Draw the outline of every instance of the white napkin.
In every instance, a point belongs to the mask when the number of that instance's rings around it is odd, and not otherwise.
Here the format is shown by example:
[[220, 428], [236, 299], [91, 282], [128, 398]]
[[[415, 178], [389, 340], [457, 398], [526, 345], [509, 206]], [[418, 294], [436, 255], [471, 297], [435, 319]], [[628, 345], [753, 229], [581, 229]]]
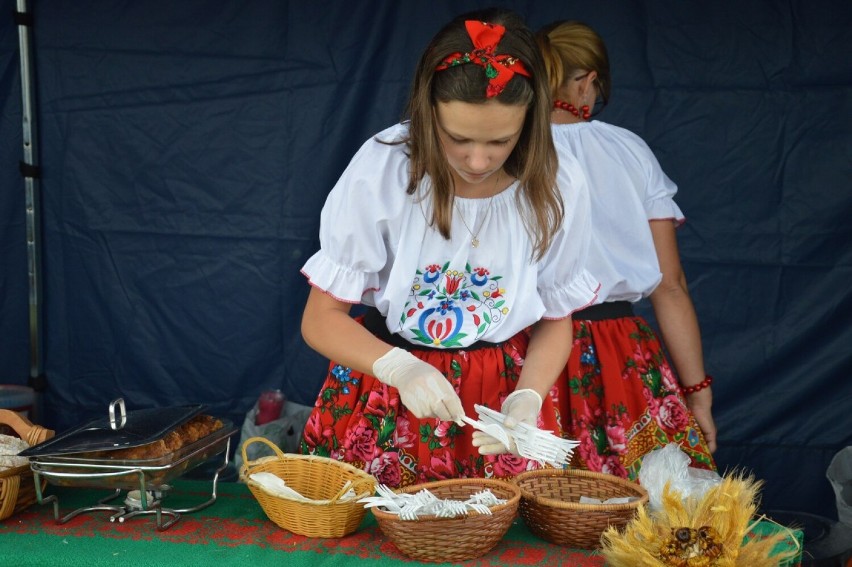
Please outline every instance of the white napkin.
[[581, 504], [624, 504], [629, 503], [635, 501], [639, 499], [638, 497], [616, 497], [607, 499], [603, 501], [597, 498], [581, 496], [579, 502]]
[[[330, 500], [314, 500], [305, 497], [287, 485], [283, 479], [271, 473], [265, 472], [259, 472], [249, 475], [249, 478], [257, 483], [263, 490], [272, 495], [296, 501], [313, 503], [318, 504], [325, 504], [330, 503]], [[342, 495], [339, 501], [353, 500], [357, 496], [352, 488]], [[345, 488], [352, 483], [348, 480], [345, 485], [340, 488]]]
[[29, 447], [29, 444], [19, 438], [3, 434], [0, 434], [0, 470], [5, 470], [28, 464], [29, 460], [25, 457], [18, 457], [18, 453]]

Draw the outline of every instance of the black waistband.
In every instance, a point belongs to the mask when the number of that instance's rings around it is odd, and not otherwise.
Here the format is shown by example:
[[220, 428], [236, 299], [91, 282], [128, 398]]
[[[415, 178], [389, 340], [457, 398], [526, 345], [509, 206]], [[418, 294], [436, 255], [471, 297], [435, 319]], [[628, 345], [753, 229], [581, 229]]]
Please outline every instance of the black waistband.
[[394, 346], [402, 348], [409, 351], [414, 350], [423, 350], [458, 351], [472, 351], [487, 348], [493, 348], [501, 346], [504, 343], [498, 343], [483, 341], [478, 341], [468, 346], [453, 348], [437, 348], [424, 344], [417, 344], [409, 342], [404, 338], [397, 334], [389, 332], [386, 325], [384, 316], [374, 307], [367, 307], [363, 316], [363, 326], [378, 338]]
[[608, 319], [613, 319], [627, 317], [633, 317], [634, 313], [631, 302], [626, 301], [616, 301], [612, 302], [607, 302], [590, 306], [572, 314], [573, 320], [583, 320], [598, 321]]

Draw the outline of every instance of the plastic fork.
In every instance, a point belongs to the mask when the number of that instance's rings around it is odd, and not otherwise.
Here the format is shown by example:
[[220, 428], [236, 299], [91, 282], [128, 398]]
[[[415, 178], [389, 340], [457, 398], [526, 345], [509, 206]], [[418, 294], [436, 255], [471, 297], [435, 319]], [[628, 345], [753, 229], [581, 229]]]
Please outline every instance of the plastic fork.
[[359, 500], [367, 508], [380, 506], [391, 513], [397, 514], [400, 519], [408, 521], [415, 520], [422, 515], [431, 515], [444, 518], [452, 518], [466, 515], [471, 511], [486, 515], [491, 515], [490, 506], [506, 502], [499, 499], [488, 489], [472, 494], [468, 500], [440, 499], [424, 488], [415, 494], [393, 492], [389, 487], [379, 484], [376, 488], [377, 496], [364, 497]]
[[497, 426], [511, 437], [520, 455], [526, 458], [558, 467], [567, 465], [575, 447], [579, 445], [578, 442], [555, 436], [551, 432], [542, 430], [524, 423], [517, 423], [513, 429], [509, 430], [503, 426], [506, 415], [481, 405], [474, 405], [475, 409], [485, 427]]
[[483, 432], [493, 437], [499, 441], [505, 446], [507, 450], [510, 450], [513, 445], [512, 439], [506, 429], [499, 423], [493, 423], [489, 424], [482, 421], [474, 420], [466, 416], [462, 416], [462, 421], [478, 430]]
[[492, 513], [490, 508], [488, 505], [479, 503], [473, 503], [467, 502], [466, 507], [480, 514], [485, 515], [491, 515]]

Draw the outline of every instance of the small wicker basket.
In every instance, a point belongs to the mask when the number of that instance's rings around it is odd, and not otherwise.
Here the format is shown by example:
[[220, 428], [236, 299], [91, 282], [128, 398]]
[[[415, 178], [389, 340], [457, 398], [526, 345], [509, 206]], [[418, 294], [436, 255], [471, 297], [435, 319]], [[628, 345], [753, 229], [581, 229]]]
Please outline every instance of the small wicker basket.
[[[623, 527], [631, 520], [639, 507], [648, 501], [648, 495], [645, 489], [630, 481], [610, 475], [585, 470], [561, 469], [542, 469], [521, 473], [514, 480], [521, 492], [520, 514], [531, 532], [543, 539], [552, 543], [578, 549], [595, 549], [600, 547], [600, 537], [609, 525]], [[626, 504], [579, 504], [581, 495], [602, 500], [621, 497], [635, 497], [639, 499]]]
[[479, 557], [487, 553], [499, 543], [516, 517], [521, 494], [518, 487], [509, 482], [493, 479], [472, 478], [446, 480], [408, 486], [396, 492], [413, 493], [426, 489], [440, 499], [466, 500], [474, 493], [488, 489], [498, 498], [506, 500], [506, 503], [490, 507], [492, 515], [473, 513], [457, 518], [441, 518], [434, 516], [424, 516], [416, 520], [401, 520], [398, 515], [374, 507], [372, 511], [380, 528], [402, 553], [416, 560], [426, 562], [445, 562], [462, 561]]
[[[36, 503], [37, 498], [34, 477], [30, 467], [26, 464], [0, 471], [0, 522]], [[38, 444], [54, 436], [53, 431], [31, 423], [26, 417], [10, 410], [0, 409], [0, 424], [9, 426], [17, 435], [31, 446]], [[47, 482], [43, 479], [41, 488], [44, 489]]]
[[[275, 444], [262, 437], [254, 437], [245, 441], [242, 446], [243, 464], [240, 469], [239, 478], [244, 481], [270, 520], [280, 527], [296, 534], [320, 538], [336, 538], [345, 536], [357, 530], [367, 511], [357, 500], [374, 494], [376, 481], [374, 477], [350, 464], [323, 457], [283, 453]], [[249, 478], [252, 473], [269, 472], [279, 477], [291, 488], [306, 498], [317, 502], [304, 502], [273, 495], [264, 490], [258, 483]], [[249, 461], [246, 452], [247, 447], [256, 442], [266, 443], [276, 454]], [[358, 497], [351, 499], [339, 500], [351, 488]]]

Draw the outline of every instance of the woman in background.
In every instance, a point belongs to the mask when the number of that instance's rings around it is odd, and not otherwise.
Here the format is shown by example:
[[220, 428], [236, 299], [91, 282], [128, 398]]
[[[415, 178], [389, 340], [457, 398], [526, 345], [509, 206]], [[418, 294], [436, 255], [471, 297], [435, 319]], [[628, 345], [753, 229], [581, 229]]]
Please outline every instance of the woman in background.
[[[598, 304], [573, 315], [573, 345], [567, 368], [567, 383], [559, 383], [563, 425], [569, 437], [582, 442], [575, 455], [580, 466], [636, 480], [643, 455], [670, 442], [678, 443], [696, 468], [715, 469], [716, 428], [711, 411], [713, 379], [705, 373], [699, 326], [679, 258], [675, 229], [685, 218], [673, 200], [677, 186], [666, 176], [647, 144], [630, 131], [591, 118], [596, 105], [605, 106], [609, 100], [611, 81], [608, 57], [604, 42], [593, 29], [576, 21], [555, 22], [536, 33], [551, 86], [553, 134], [557, 148], [567, 148], [581, 162], [588, 179], [592, 203], [592, 240], [589, 253], [589, 269], [601, 282]], [[633, 313], [632, 304], [649, 297], [664, 343], [677, 373], [673, 372], [659, 340], [647, 322]]]

